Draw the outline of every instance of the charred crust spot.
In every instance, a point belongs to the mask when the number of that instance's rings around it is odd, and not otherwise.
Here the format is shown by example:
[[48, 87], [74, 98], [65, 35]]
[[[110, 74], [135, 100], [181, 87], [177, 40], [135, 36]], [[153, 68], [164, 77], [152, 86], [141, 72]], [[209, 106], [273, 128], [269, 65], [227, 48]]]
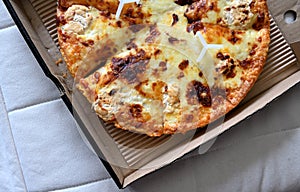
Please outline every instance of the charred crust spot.
[[178, 15], [174, 14], [172, 14], [173, 21], [172, 22], [171, 26], [174, 26], [179, 20]]
[[67, 22], [64, 16], [65, 15], [60, 15], [56, 17], [56, 22], [58, 27], [60, 24], [65, 25]]
[[258, 37], [258, 42], [260, 42], [261, 44], [262, 40], [262, 37], [260, 37], [262, 36]]
[[263, 12], [259, 12], [257, 16], [257, 20], [256, 21], [252, 26], [252, 27], [254, 30], [258, 30], [258, 31], [262, 29], [264, 27], [265, 23], [265, 13]]
[[163, 70], [161, 71], [166, 71], [167, 69], [167, 63], [163, 61], [162, 60], [159, 64], [159, 67]]
[[255, 49], [252, 49], [249, 54], [251, 56], [255, 55], [256, 53]]
[[61, 31], [60, 30], [62, 40], [63, 42], [67, 42], [68, 39], [70, 39], [70, 36], [65, 33], [64, 33]]
[[198, 103], [204, 106], [205, 107], [209, 107], [212, 105], [212, 101], [209, 87], [207, 85], [203, 85], [201, 82], [194, 80], [188, 84], [188, 86], [186, 95], [188, 103], [188, 104], [193, 105], [198, 104]]
[[211, 90], [211, 93], [212, 97], [215, 97], [213, 98], [218, 97], [226, 97], [226, 92], [225, 88], [220, 87], [216, 85], [214, 85]]
[[184, 122], [192, 122], [194, 118], [194, 116], [190, 114], [188, 114], [184, 115], [183, 119], [184, 117]]
[[244, 59], [246, 60], [239, 61], [239, 65], [243, 68], [245, 69], [249, 68], [252, 62], [250, 59]]
[[145, 42], [148, 43], [154, 43], [155, 39], [162, 33], [160, 33], [155, 25], [152, 25], [150, 28], [150, 33], [148, 37], [146, 37]]
[[183, 70], [187, 68], [189, 64], [189, 61], [187, 60], [183, 60], [178, 66], [180, 70]]
[[258, 47], [255, 43], [252, 47], [252, 49], [249, 54], [251, 56], [255, 55], [256, 53], [256, 48]]

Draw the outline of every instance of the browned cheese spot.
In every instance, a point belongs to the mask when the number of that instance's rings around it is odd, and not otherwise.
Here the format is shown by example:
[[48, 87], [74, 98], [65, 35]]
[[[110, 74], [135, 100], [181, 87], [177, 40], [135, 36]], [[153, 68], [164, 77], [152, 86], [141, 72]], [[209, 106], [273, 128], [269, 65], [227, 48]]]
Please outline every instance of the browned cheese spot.
[[203, 85], [201, 82], [194, 80], [188, 84], [187, 89], [186, 97], [187, 97], [188, 104], [193, 105], [200, 104], [204, 106], [205, 107], [210, 107], [212, 103], [212, 101], [209, 87], [207, 86], [209, 85]]
[[202, 22], [201, 21], [197, 21], [195, 22], [191, 23], [193, 24], [188, 24], [186, 31], [189, 33], [192, 32], [195, 34], [196, 34], [196, 32], [201, 30], [204, 29], [204, 26]]
[[122, 26], [122, 22], [121, 21], [117, 21], [116, 23], [117, 27], [121, 28]]
[[181, 6], [188, 5], [189, 5], [196, 1], [197, 0], [175, 0], [174, 2], [179, 5]]
[[143, 113], [143, 106], [139, 104], [131, 104], [129, 107], [129, 111], [132, 117], [136, 119], [135, 120], [141, 123], [144, 123], [150, 120], [151, 118], [150, 114], [148, 113]]
[[172, 14], [173, 21], [172, 22], [171, 26], [174, 26], [179, 20], [178, 15], [174, 14]]
[[142, 116], [143, 106], [142, 106], [139, 104], [132, 104], [130, 107], [130, 112], [134, 118], [141, 118]]
[[185, 77], [184, 72], [180, 72], [178, 76], [177, 75], [177, 79], [180, 79], [184, 77], [184, 75]]
[[140, 79], [143, 75], [146, 69], [146, 67], [149, 62], [150, 57], [146, 55], [146, 54], [144, 50], [140, 50], [135, 54], [131, 54], [127, 56], [122, 58], [114, 57], [112, 59], [112, 71], [115, 78], [119, 77], [124, 80], [128, 83], [131, 84], [135, 82], [140, 82], [141, 80]]
[[163, 61], [162, 60], [159, 64], [159, 68], [160, 67], [162, 71], [166, 71], [167, 69], [167, 63]]
[[222, 61], [225, 61], [225, 65], [222, 66], [218, 68], [216, 68], [216, 71], [226, 76], [227, 79], [232, 78], [234, 78], [236, 76], [235, 69], [236, 66], [233, 59], [229, 57], [231, 56], [229, 55], [224, 55], [223, 53], [219, 52], [218, 52], [216, 56], [216, 57]]
[[213, 11], [218, 12], [220, 11], [215, 3], [216, 2], [210, 2], [206, 0], [200, 0], [198, 1], [197, 1], [188, 6], [188, 7], [184, 15], [188, 19], [188, 23], [190, 23], [190, 24], [197, 21], [201, 21], [202, 18], [206, 18], [207, 16], [207, 12], [209, 11]]
[[150, 28], [150, 33], [148, 37], [146, 37], [145, 42], [148, 43], [154, 43], [155, 39], [162, 33], [160, 33], [155, 25], [152, 25]]
[[127, 44], [126, 42], [127, 50], [136, 49], [138, 48], [134, 41], [135, 41], [135, 38], [134, 38], [130, 39], [130, 40]]
[[159, 49], [156, 49], [154, 52], [154, 56], [157, 56], [163, 52]]
[[[144, 97], [156, 100], [158, 100], [162, 101], [163, 97], [163, 89], [166, 85], [167, 84], [162, 81], [153, 82], [151, 85], [147, 79], [146, 81], [142, 82], [135, 86], [135, 89]], [[145, 91], [143, 88], [145, 86], [149, 87], [149, 83], [151, 87], [151, 90], [146, 89]]]
[[224, 57], [223, 53], [219, 52], [218, 52], [216, 56], [218, 59], [222, 60], [222, 61], [230, 58], [230, 56], [229, 55], [225, 55]]
[[187, 60], [183, 60], [178, 66], [180, 70], [183, 70], [187, 68], [189, 64], [189, 61]]
[[198, 77], [203, 77], [203, 72], [200, 71], [198, 75], [200, 76]]
[[240, 39], [237, 35], [236, 36], [237, 32], [233, 30], [231, 32], [231, 36], [229, 36], [227, 40], [233, 44], [235, 44], [241, 42], [241, 37]]

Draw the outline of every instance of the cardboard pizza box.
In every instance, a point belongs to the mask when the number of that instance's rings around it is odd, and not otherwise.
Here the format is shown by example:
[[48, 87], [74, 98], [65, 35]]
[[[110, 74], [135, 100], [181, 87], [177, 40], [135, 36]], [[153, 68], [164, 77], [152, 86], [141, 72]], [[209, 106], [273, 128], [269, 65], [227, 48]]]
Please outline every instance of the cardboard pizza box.
[[[205, 128], [196, 130], [183, 135], [164, 136], [157, 138], [150, 138], [146, 136], [133, 133], [114, 128], [115, 127], [100, 120], [91, 109], [90, 105], [86, 100], [74, 87], [74, 81], [63, 64], [62, 57], [59, 50], [56, 27], [56, 8], [57, 4], [56, 0], [3, 0], [23, 36], [46, 75], [55, 83], [61, 93], [61, 97], [78, 123], [80, 131], [90, 147], [99, 157], [118, 186], [118, 187], [123, 188], [145, 175], [155, 171], [167, 165], [203, 144], [218, 136], [228, 129], [259, 110], [300, 81], [300, 31], [300, 0], [269, 0], [268, 3], [271, 16], [271, 40], [268, 59], [263, 71], [253, 88], [239, 106], [229, 113], [223, 118], [209, 125]], [[284, 18], [289, 15], [288, 19]]]

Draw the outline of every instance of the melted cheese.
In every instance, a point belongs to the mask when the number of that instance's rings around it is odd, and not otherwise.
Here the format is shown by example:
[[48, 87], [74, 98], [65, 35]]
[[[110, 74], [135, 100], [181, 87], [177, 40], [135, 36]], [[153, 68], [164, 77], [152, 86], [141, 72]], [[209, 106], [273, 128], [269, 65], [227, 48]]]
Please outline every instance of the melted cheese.
[[[176, 132], [176, 127], [180, 128], [179, 132], [184, 132], [184, 128], [190, 123], [195, 127], [199, 125], [198, 121], [207, 121], [213, 111], [199, 101], [189, 101], [188, 93], [196, 90], [188, 90], [192, 82], [196, 82], [197, 86], [207, 86], [211, 88], [216, 84], [215, 79], [221, 75], [223, 82], [217, 82], [229, 89], [234, 89], [242, 86], [242, 79], [245, 75], [242, 68], [238, 66], [238, 62], [247, 59], [255, 43], [259, 46], [257, 39], [258, 32], [252, 29], [243, 30], [253, 23], [254, 17], [250, 9], [251, 0], [224, 0], [216, 1], [219, 11], [209, 10], [206, 17], [201, 22], [215, 25], [221, 17], [221, 24], [229, 29], [221, 33], [215, 27], [198, 29], [209, 44], [223, 44], [223, 49], [209, 49], [200, 63], [196, 61], [203, 47], [198, 38], [191, 32], [187, 32], [188, 21], [185, 15], [188, 5], [178, 6], [173, 0], [159, 1], [152, 1], [142, 1], [142, 13], [152, 13], [145, 20], [145, 24], [133, 26], [138, 30], [134, 30], [128, 21], [121, 17], [120, 21], [116, 21], [113, 13], [108, 17], [95, 8], [75, 5], [69, 8], [65, 15], [68, 22], [60, 28], [66, 33], [73, 33], [82, 41], [93, 40], [94, 44], [90, 48], [88, 56], [77, 64], [86, 71], [91, 70], [85, 65], [97, 66], [100, 62], [106, 65], [95, 72], [102, 75], [96, 87], [97, 100], [93, 101], [93, 106], [98, 115], [107, 121], [115, 121], [117, 126], [127, 129], [148, 134], [153, 136], [162, 134], [165, 125], [175, 129], [170, 132]], [[145, 69], [136, 72], [133, 66], [132, 71], [126, 66], [115, 76], [111, 76], [113, 63], [112, 58], [125, 58], [131, 55], [138, 55], [137, 48], [144, 50], [150, 57]], [[236, 66], [233, 71], [235, 75], [233, 78], [226, 78], [226, 67], [230, 66], [232, 61]], [[240, 41], [234, 43], [228, 38], [232, 34], [231, 30], [242, 31], [237, 37]], [[229, 55], [233, 61], [220, 59], [216, 56], [219, 52]], [[107, 42], [113, 42], [107, 49], [114, 50], [112, 54], [104, 54]], [[134, 63], [129, 59], [126, 65], [142, 65], [140, 62]], [[203, 92], [194, 97], [204, 97], [209, 93]], [[84, 79], [90, 82], [94, 74]], [[184, 60], [188, 65], [179, 66]], [[106, 79], [111, 77], [111, 81]], [[110, 82], [105, 85], [105, 81]], [[242, 8], [238, 7], [243, 4]]]

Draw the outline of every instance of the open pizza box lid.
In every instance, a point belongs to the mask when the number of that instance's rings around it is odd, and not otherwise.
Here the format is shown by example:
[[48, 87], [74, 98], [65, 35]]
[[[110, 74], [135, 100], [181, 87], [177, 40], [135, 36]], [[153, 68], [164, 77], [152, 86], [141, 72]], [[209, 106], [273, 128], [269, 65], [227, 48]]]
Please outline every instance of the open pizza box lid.
[[298, 30], [300, 29], [300, 0], [288, 0], [284, 1], [276, 0], [268, 0], [269, 9], [271, 16], [271, 40], [267, 63], [265, 65], [264, 69], [255, 85], [246, 97], [237, 108], [232, 111], [219, 121], [214, 122], [205, 129], [200, 129], [195, 131], [190, 134], [170, 136], [164, 136], [157, 138], [151, 138], [114, 128], [112, 125], [102, 122], [91, 109], [89, 104], [83, 96], [73, 88], [73, 79], [67, 71], [66, 67], [62, 64], [58, 64], [62, 57], [59, 51], [58, 46], [56, 27], [56, 0], [3, 0], [22, 34], [46, 75], [55, 83], [60, 91], [62, 98], [78, 123], [80, 131], [90, 147], [99, 157], [118, 186], [123, 188], [143, 176], [171, 163], [197, 148], [201, 145], [215, 138], [228, 129], [259, 110], [292, 87], [300, 81], [300, 35]]

